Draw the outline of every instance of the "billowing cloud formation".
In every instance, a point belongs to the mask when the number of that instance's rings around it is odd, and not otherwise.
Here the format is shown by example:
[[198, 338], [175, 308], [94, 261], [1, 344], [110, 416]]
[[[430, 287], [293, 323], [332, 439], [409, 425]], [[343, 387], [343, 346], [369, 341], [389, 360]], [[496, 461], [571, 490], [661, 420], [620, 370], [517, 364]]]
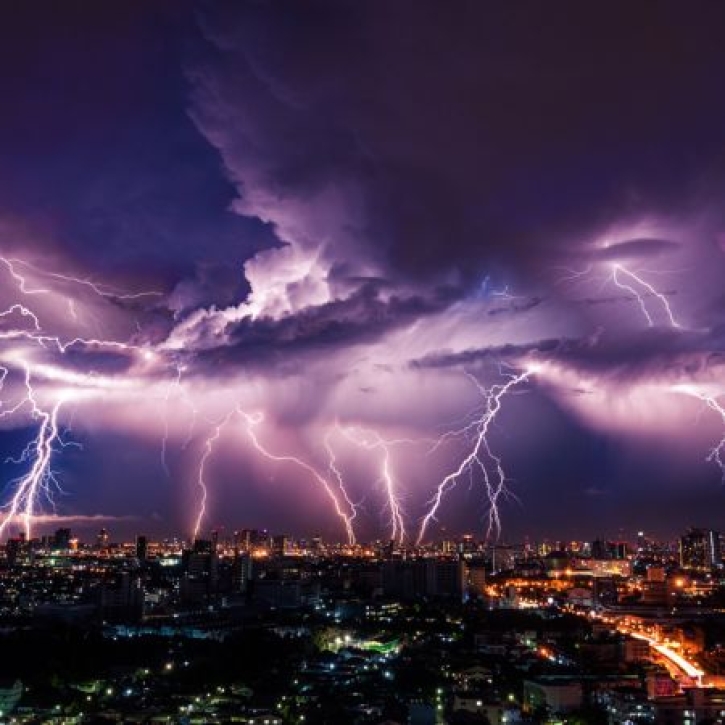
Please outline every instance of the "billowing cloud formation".
[[[54, 58], [47, 77], [34, 80], [35, 55], [18, 52], [27, 84], [13, 87], [12, 121], [0, 135], [0, 148], [27, 150], [0, 174], [23, 168], [21, 185], [0, 194], [0, 360], [2, 380], [0, 419], [10, 454], [36, 440], [6, 472], [7, 525], [37, 518], [63, 476], [78, 483], [93, 510], [109, 510], [98, 491], [139, 481], [140, 511], [163, 509], [190, 534], [212, 523], [324, 528], [333, 536], [415, 538], [432, 505], [441, 524], [482, 528], [499, 520], [508, 474], [555, 526], [570, 526], [546, 500], [548, 490], [574, 497], [631, 484], [633, 496], [663, 478], [677, 491], [681, 479], [714, 487], [721, 473], [724, 323], [721, 129], [725, 126], [725, 101], [719, 91], [725, 54], [719, 35], [725, 15], [716, 5], [683, 10], [677, 4], [543, 7], [539, 4], [351, 3], [273, 4], [221, 2], [174, 14], [164, 6], [88, 16], [78, 31], [111, 39], [85, 50], [62, 29], [46, 39], [23, 12], [15, 19], [27, 44]], [[65, 137], [42, 112], [51, 88], [60, 125], [89, 131]], [[478, 486], [477, 506], [460, 506], [467, 490], [451, 472]], [[504, 527], [533, 525], [524, 510], [502, 514]], [[123, 452], [124, 466], [108, 466], [99, 451]], [[652, 441], [674, 441], [665, 454], [646, 456]], [[69, 77], [79, 95], [56, 101]], [[46, 202], [56, 189], [64, 213], [55, 213]], [[317, 492], [295, 508], [300, 490]], [[573, 440], [591, 456], [571, 454]]]

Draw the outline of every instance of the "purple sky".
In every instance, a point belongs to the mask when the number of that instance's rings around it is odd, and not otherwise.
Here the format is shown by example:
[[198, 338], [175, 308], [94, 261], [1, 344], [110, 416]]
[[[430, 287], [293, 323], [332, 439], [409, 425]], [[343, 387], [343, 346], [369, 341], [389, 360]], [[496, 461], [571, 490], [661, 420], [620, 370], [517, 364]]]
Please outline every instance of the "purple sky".
[[3, 537], [27, 525], [37, 534], [67, 522], [81, 532], [104, 524], [119, 536], [258, 527], [337, 538], [434, 538], [445, 532], [559, 538], [628, 535], [639, 529], [668, 537], [693, 523], [723, 529], [725, 434], [725, 95], [725, 6], [675, 3], [345, 2], [257, 2], [23, 3], [5, 12], [0, 34], [0, 346]]

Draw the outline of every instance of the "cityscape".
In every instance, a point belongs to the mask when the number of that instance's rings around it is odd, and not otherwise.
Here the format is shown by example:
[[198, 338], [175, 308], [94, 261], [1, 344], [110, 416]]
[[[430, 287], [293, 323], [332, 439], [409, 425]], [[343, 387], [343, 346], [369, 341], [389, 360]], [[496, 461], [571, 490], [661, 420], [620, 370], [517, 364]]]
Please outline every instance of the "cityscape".
[[725, 725], [725, 3], [706, 0], [121, 0], [23, 0], [0, 5], [0, 725], [209, 724], [284, 725]]
[[518, 544], [486, 543], [469, 534], [414, 548], [383, 540], [358, 545], [328, 542], [316, 535], [302, 541], [261, 529], [243, 529], [228, 536], [212, 530], [207, 539], [153, 541], [142, 535], [129, 542], [114, 543], [110, 532], [102, 528], [93, 541], [79, 541], [67, 527], [29, 541], [22, 535], [6, 541], [0, 574], [0, 638], [11, 657], [3, 658], [0, 694], [3, 721], [21, 723], [149, 722], [336, 723], [602, 723], [691, 723], [719, 720], [725, 701], [725, 574], [722, 536], [716, 531], [690, 527], [675, 541], [659, 542], [638, 531], [631, 541], [528, 541]]

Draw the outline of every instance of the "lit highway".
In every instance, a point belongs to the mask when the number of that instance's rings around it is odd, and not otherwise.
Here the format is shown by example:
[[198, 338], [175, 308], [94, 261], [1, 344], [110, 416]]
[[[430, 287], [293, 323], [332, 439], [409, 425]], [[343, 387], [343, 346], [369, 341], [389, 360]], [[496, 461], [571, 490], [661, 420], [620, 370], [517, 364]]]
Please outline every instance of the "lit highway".
[[689, 677], [695, 680], [700, 687], [701, 685], [701, 678], [705, 673], [672, 649], [643, 634], [633, 632], [629, 632], [630, 636], [639, 639], [647, 641], [651, 647], [682, 671]]

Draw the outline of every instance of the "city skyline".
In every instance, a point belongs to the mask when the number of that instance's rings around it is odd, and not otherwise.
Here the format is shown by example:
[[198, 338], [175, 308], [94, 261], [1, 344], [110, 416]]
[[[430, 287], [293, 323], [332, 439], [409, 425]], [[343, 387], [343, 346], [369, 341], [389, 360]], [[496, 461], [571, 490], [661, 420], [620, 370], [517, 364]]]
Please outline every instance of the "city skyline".
[[92, 8], [74, 2], [45, 9], [42, 24], [29, 6], [10, 9], [0, 34], [7, 57], [0, 65], [0, 85], [7, 110], [0, 122], [0, 500], [0, 538], [71, 528], [194, 536], [259, 520], [278, 532], [318, 532], [330, 540], [439, 541], [445, 530], [510, 541], [546, 533], [568, 539], [644, 530], [661, 539], [695, 525], [722, 531], [725, 496], [725, 239], [723, 141], [725, 102], [719, 90], [725, 56], [719, 33], [725, 8], [703, 5], [683, 10], [679, 4], [542, 7], [533, 2], [446, 7], [440, 3], [316, 3], [310, 8], [244, 3], [166, 3]]

